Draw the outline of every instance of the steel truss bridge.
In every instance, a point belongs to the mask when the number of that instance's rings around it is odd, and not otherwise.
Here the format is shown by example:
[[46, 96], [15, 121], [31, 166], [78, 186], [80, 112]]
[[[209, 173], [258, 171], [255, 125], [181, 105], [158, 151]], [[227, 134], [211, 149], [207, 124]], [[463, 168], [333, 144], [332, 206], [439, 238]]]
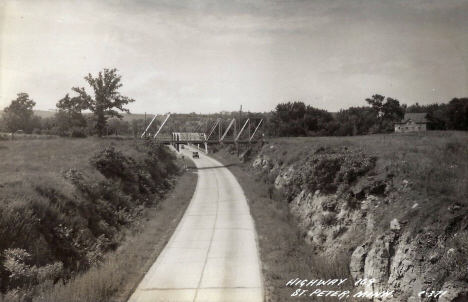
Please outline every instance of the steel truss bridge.
[[204, 124], [207, 131], [208, 119], [205, 115], [192, 132], [173, 132], [166, 134], [161, 133], [170, 118], [171, 114], [163, 115], [164, 120], [159, 128], [154, 135], [149, 135], [149, 130], [157, 116], [156, 114], [140, 137], [150, 137], [164, 144], [168, 144], [172, 145], [179, 151], [179, 145], [184, 144], [203, 145], [207, 151], [207, 145], [214, 144], [251, 144], [263, 140], [263, 117], [247, 117], [243, 123], [242, 127], [240, 127], [241, 123], [235, 118], [225, 119], [219, 116], [211, 127], [209, 131], [203, 132], [199, 132]]

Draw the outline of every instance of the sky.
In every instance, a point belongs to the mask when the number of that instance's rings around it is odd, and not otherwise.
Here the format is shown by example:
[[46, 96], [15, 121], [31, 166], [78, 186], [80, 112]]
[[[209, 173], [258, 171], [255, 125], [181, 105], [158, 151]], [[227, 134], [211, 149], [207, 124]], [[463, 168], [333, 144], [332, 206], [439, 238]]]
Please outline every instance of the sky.
[[377, 94], [394, 98], [405, 104], [445, 103], [456, 97], [468, 97], [468, 1], [377, 0], [321, 1], [290, 0], [286, 1], [246, 0], [219, 1], [211, 0], [181, 1], [176, 0], [106, 1], [20, 1], [0, 0], [0, 109], [7, 107], [19, 92], [27, 93], [36, 103], [36, 110], [49, 110], [68, 93], [74, 95], [71, 87], [84, 87], [90, 95], [93, 91], [83, 78], [89, 74], [95, 76], [105, 68], [116, 68], [121, 79], [120, 93], [136, 101], [126, 106], [134, 113], [209, 113], [238, 110], [242, 104], [244, 111], [261, 112], [273, 110], [278, 103], [300, 101], [317, 108], [334, 112], [354, 106], [366, 106], [365, 99]]

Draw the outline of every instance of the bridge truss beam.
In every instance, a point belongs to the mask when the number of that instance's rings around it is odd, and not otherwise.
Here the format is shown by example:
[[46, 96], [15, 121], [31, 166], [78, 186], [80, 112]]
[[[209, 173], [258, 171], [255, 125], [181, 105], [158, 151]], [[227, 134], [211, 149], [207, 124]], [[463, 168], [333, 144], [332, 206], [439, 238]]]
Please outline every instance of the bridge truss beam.
[[169, 113], [168, 115], [160, 127], [157, 132], [154, 136], [153, 138], [156, 138], [159, 133], [169, 118], [171, 114]]
[[206, 138], [207, 141], [209, 138], [210, 138], [216, 127], [219, 123], [221, 119], [222, 118], [218, 118], [217, 120], [211, 129], [209, 134]]
[[228, 132], [232, 126], [234, 124], [236, 120], [233, 118], [227, 128], [225, 132], [221, 138], [220, 141], [223, 141]]
[[252, 141], [252, 140], [256, 133], [263, 121], [263, 118], [262, 118], [254, 131], [254, 132], [250, 138], [249, 137], [249, 142]]
[[248, 118], [239, 132], [235, 140], [236, 141], [238, 141], [239, 138], [247, 125], [248, 123], [250, 127], [250, 119]]
[[141, 136], [141, 137], [145, 136], [146, 133], [156, 118], [157, 116], [157, 114], [156, 114], [151, 121]]

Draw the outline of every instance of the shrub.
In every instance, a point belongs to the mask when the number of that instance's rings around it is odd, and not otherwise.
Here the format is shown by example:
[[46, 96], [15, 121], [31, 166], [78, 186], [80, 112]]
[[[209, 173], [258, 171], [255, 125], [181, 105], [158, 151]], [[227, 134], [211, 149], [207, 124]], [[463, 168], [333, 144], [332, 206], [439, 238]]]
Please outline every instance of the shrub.
[[70, 137], [79, 138], [86, 138], [87, 136], [86, 132], [81, 128], [77, 127], [73, 127], [70, 131]]
[[375, 158], [370, 157], [363, 153], [361, 149], [349, 150], [347, 147], [330, 149], [322, 148], [318, 149], [315, 153], [299, 161], [298, 167], [298, 171], [295, 172], [286, 188], [286, 192], [288, 197], [288, 201], [290, 201], [305, 188], [310, 192], [320, 191], [327, 194], [331, 194], [336, 193], [339, 187], [344, 185], [348, 185], [354, 181], [360, 176], [364, 175], [372, 169], [375, 165]]
[[15, 282], [22, 285], [28, 284], [29, 285], [35, 285], [50, 280], [54, 281], [61, 277], [63, 270], [63, 265], [61, 262], [57, 262], [40, 267], [30, 265], [27, 262], [31, 260], [31, 255], [23, 249], [7, 249], [4, 254], [5, 254], [4, 266], [10, 273], [10, 279]]
[[213, 154], [219, 152], [220, 148], [218, 145], [214, 145], [210, 146], [211, 148], [211, 150]]
[[326, 212], [322, 215], [321, 220], [321, 222], [322, 226], [326, 227], [330, 227], [335, 225], [337, 222], [337, 217], [336, 213], [332, 212]]
[[449, 242], [449, 248], [444, 256], [443, 261], [445, 265], [446, 270], [452, 274], [457, 280], [462, 280], [466, 281], [468, 278], [468, 231], [466, 230], [455, 234], [453, 238]]
[[116, 178], [125, 179], [134, 178], [130, 176], [132, 175], [131, 167], [134, 162], [133, 158], [124, 156], [121, 151], [116, 151], [114, 147], [107, 147], [96, 152], [90, 160], [91, 165], [107, 178], [116, 179]]
[[228, 150], [229, 153], [232, 154], [236, 153], [237, 151], [237, 149], [235, 145], [229, 145]]
[[336, 209], [338, 204], [337, 200], [334, 198], [326, 198], [322, 203], [322, 209], [325, 211], [335, 212]]

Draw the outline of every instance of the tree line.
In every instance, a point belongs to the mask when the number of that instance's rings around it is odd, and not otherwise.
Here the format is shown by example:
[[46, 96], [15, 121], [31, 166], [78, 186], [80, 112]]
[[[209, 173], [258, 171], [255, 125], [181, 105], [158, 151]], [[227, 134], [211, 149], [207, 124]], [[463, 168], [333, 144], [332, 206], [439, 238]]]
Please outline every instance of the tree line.
[[395, 99], [377, 94], [365, 99], [367, 106], [347, 108], [333, 114], [325, 110], [315, 108], [302, 102], [295, 102], [281, 103], [276, 106], [275, 110], [269, 113], [267, 121], [267, 135], [276, 137], [293, 136], [346, 136], [365, 135], [375, 133], [388, 133], [394, 131], [394, 123], [399, 122], [403, 119], [406, 113], [428, 113], [440, 123], [440, 129], [451, 130], [468, 130], [468, 98], [455, 98], [446, 104], [434, 104], [422, 105], [416, 104], [408, 106]]

